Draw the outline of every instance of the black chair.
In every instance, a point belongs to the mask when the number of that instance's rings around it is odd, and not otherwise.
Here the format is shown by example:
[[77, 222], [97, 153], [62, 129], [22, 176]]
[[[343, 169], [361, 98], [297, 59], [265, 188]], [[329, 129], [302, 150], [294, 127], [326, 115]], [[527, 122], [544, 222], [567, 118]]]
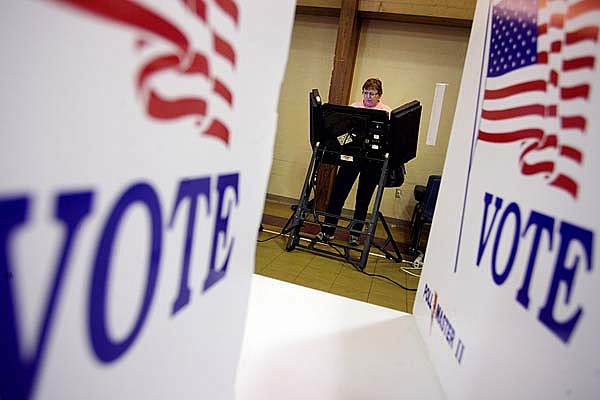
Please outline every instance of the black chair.
[[427, 224], [431, 224], [435, 208], [441, 180], [441, 175], [429, 175], [427, 186], [419, 185], [415, 186], [414, 195], [417, 202], [411, 219], [410, 232], [411, 241], [410, 250], [413, 254], [417, 254], [419, 251], [419, 247], [424, 226]]

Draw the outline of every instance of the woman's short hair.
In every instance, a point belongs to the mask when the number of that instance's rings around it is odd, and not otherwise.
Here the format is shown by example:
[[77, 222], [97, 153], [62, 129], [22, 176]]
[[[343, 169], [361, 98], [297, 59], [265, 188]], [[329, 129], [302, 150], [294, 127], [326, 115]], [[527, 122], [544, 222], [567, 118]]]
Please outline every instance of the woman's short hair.
[[370, 78], [365, 81], [365, 82], [362, 87], [363, 92], [364, 91], [368, 89], [371, 89], [377, 91], [377, 93], [381, 96], [383, 93], [381, 80], [377, 78]]

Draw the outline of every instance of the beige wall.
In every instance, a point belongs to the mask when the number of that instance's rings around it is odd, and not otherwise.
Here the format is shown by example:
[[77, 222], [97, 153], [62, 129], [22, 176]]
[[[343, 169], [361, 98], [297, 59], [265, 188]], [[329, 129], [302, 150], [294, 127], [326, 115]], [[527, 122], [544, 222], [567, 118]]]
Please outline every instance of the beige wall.
[[278, 125], [274, 150], [273, 162], [267, 194], [299, 199], [312, 151], [309, 141], [309, 122], [308, 95], [312, 88], [318, 88], [323, 98], [323, 103], [327, 100], [337, 33], [337, 17], [321, 17], [297, 15], [293, 30], [287, 67], [280, 95]]
[[[425, 184], [430, 174], [440, 174], [442, 170], [458, 92], [469, 33], [469, 29], [385, 21], [365, 20], [362, 27], [351, 95], [352, 101], [360, 100], [362, 83], [368, 78], [374, 76], [382, 78], [384, 91], [382, 101], [394, 108], [414, 99], [420, 100], [423, 106], [417, 158], [406, 164], [407, 174], [405, 184], [401, 187], [402, 199], [395, 198], [395, 189], [386, 188], [380, 209], [387, 218], [409, 220], [414, 204], [413, 194], [414, 184]], [[329, 17], [297, 16], [293, 33], [289, 59], [282, 89], [279, 107], [279, 122], [268, 194], [297, 199], [301, 191], [311, 153], [308, 137], [308, 91], [317, 87], [326, 102], [331, 74], [337, 27], [337, 19]], [[436, 146], [429, 146], [425, 143], [436, 82], [448, 82]], [[346, 202], [345, 208], [354, 209], [355, 186]]]

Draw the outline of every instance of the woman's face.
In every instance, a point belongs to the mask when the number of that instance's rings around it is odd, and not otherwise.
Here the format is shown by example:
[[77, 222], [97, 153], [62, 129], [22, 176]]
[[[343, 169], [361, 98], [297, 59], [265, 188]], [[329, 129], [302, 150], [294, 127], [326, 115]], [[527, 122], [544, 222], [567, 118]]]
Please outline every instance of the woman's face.
[[380, 96], [376, 89], [370, 88], [366, 88], [368, 89], [363, 90], [363, 102], [364, 106], [369, 107], [373, 107], [379, 102]]

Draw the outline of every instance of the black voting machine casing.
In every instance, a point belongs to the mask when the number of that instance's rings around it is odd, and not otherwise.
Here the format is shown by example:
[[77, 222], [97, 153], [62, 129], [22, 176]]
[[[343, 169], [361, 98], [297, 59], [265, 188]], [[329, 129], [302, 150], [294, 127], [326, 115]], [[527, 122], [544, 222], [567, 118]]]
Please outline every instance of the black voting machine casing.
[[[309, 94], [310, 130], [310, 141], [313, 152], [298, 205], [294, 208], [294, 212], [287, 224], [291, 224], [286, 250], [291, 252], [296, 246], [335, 256], [340, 256], [348, 261], [352, 261], [351, 252], [360, 252], [359, 269], [364, 270], [371, 245], [375, 246], [384, 253], [386, 257], [397, 262], [402, 262], [402, 257], [384, 217], [379, 210], [384, 188], [401, 186], [404, 180], [404, 164], [416, 157], [418, 134], [422, 107], [419, 101], [415, 100], [394, 109], [389, 116], [386, 111], [322, 103], [318, 90], [314, 88]], [[381, 166], [381, 173], [375, 200], [369, 221], [363, 221], [366, 228], [366, 238], [362, 249], [354, 248], [336, 243], [329, 243], [337, 252], [332, 252], [315, 247], [315, 239], [300, 233], [305, 221], [320, 224], [321, 220], [328, 213], [314, 209], [314, 202], [308, 200], [316, 179], [319, 163], [323, 162], [337, 164], [343, 156], [352, 156], [355, 162], [374, 162]], [[382, 244], [374, 241], [375, 231], [379, 220], [387, 233], [387, 237]], [[350, 227], [357, 221], [337, 215], [342, 220], [348, 221]], [[387, 246], [391, 243], [395, 254], [388, 251]], [[310, 240], [310, 245], [302, 245], [301, 240]]]
[[[387, 113], [382, 110], [378, 110], [322, 103], [318, 89], [312, 89], [309, 95], [310, 129], [310, 142], [313, 150], [318, 142], [325, 151], [322, 161], [331, 164], [338, 164], [340, 153], [369, 158], [382, 159], [386, 153], [389, 154], [388, 177], [385, 186], [389, 187], [400, 186], [403, 182], [403, 165], [416, 157], [418, 137], [422, 107], [418, 100], [414, 100], [392, 110], [388, 118]], [[352, 143], [342, 145], [337, 139], [350, 131], [353, 138]]]
[[422, 106], [418, 100], [414, 100], [394, 109], [390, 114], [389, 143], [390, 162], [392, 166], [396, 163], [403, 164], [415, 158], [416, 154]]

